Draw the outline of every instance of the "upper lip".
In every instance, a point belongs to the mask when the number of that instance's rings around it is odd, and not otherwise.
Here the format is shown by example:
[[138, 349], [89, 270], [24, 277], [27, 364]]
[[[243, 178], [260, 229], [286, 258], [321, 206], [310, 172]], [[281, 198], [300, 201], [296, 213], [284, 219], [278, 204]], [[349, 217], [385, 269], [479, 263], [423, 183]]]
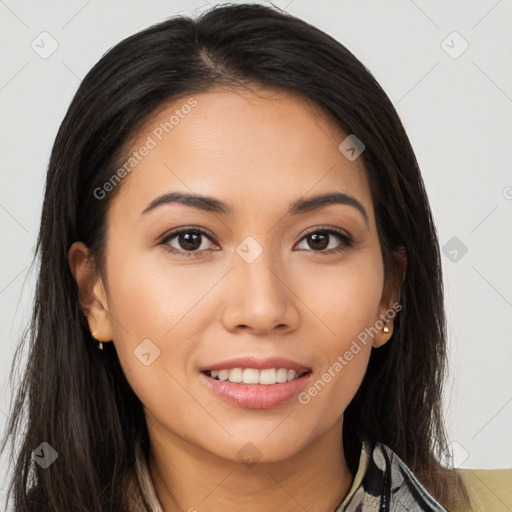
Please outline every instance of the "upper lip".
[[251, 356], [243, 357], [235, 358], [220, 362], [200, 368], [200, 372], [215, 370], [220, 370], [238, 368], [252, 368], [260, 370], [274, 368], [284, 368], [294, 370], [299, 373], [302, 373], [311, 370], [311, 368], [289, 359], [282, 357], [276, 357], [258, 358]]

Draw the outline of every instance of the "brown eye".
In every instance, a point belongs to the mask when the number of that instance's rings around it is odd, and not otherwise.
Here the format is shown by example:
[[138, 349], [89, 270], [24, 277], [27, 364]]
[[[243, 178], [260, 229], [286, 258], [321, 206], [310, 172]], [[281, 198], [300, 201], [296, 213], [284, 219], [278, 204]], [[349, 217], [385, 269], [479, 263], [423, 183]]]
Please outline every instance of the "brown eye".
[[165, 245], [170, 252], [183, 254], [188, 256], [197, 255], [211, 248], [212, 244], [211, 239], [206, 233], [198, 229], [185, 228], [171, 233], [160, 242], [161, 245]]
[[316, 250], [323, 250], [328, 247], [330, 235], [324, 232], [319, 232], [308, 235], [309, 243], [310, 247]]
[[201, 245], [201, 239], [202, 235], [197, 233], [189, 232], [184, 232], [186, 233], [181, 233], [177, 235], [178, 245], [182, 248], [188, 251], [193, 251], [198, 249]]
[[[318, 229], [307, 234], [302, 238], [301, 243], [306, 242], [308, 247], [301, 247], [303, 248], [310, 249], [314, 252], [317, 252], [325, 254], [340, 252], [350, 247], [353, 242], [350, 236], [340, 231], [330, 228], [328, 229]], [[339, 241], [336, 243], [336, 238]]]

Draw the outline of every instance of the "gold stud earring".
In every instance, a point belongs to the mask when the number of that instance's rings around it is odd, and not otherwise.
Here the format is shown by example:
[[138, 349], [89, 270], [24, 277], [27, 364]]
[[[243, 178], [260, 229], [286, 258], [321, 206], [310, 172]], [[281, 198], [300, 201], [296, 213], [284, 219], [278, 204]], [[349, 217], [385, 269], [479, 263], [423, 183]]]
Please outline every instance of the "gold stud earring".
[[389, 333], [389, 329], [386, 324], [385, 326], [384, 324], [383, 331], [385, 333]]
[[103, 350], [103, 343], [97, 339], [94, 333], [91, 333], [91, 336], [94, 341], [94, 342], [98, 349]]

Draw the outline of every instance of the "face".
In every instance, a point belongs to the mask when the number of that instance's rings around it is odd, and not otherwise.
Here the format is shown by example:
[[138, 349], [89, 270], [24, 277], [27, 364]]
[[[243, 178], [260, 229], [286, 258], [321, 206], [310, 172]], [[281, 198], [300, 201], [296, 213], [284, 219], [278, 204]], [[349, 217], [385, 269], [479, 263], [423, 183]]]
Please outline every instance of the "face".
[[[138, 151], [109, 209], [105, 272], [93, 289], [102, 306], [93, 306], [88, 314], [90, 327], [99, 339], [113, 340], [127, 379], [144, 406], [151, 435], [187, 444], [225, 459], [241, 460], [241, 450], [249, 441], [263, 461], [280, 460], [296, 454], [332, 429], [341, 430], [343, 412], [361, 384], [372, 348], [386, 342], [392, 334], [392, 321], [387, 324], [390, 332], [364, 336], [391, 306], [393, 300], [384, 294], [384, 270], [368, 180], [361, 158], [350, 160], [337, 147], [347, 137], [310, 105], [294, 95], [261, 89], [257, 93], [238, 90], [209, 92], [176, 101], [160, 112], [142, 132], [130, 152]], [[338, 194], [329, 201], [310, 202], [316, 196]], [[187, 196], [204, 196], [208, 199], [182, 199]]]

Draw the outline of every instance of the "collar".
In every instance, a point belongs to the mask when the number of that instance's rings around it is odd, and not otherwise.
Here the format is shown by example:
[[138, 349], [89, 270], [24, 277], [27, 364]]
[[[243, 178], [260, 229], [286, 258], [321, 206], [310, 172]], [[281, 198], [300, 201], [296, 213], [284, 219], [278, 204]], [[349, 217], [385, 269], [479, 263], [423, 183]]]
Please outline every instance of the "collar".
[[[135, 467], [138, 480], [144, 496], [151, 509], [151, 512], [164, 512], [156, 493], [146, 458], [143, 455], [139, 448], [137, 455]], [[362, 488], [363, 480], [369, 464], [369, 457], [371, 453], [371, 447], [367, 441], [362, 441], [362, 445], [361, 450], [359, 466], [349, 491], [340, 505], [336, 508], [334, 512], [341, 512], [345, 511], [348, 504], [353, 501], [358, 491]], [[145, 512], [145, 510], [139, 501], [134, 512]], [[137, 494], [134, 491], [134, 496]], [[137, 503], [136, 499], [133, 501]]]

